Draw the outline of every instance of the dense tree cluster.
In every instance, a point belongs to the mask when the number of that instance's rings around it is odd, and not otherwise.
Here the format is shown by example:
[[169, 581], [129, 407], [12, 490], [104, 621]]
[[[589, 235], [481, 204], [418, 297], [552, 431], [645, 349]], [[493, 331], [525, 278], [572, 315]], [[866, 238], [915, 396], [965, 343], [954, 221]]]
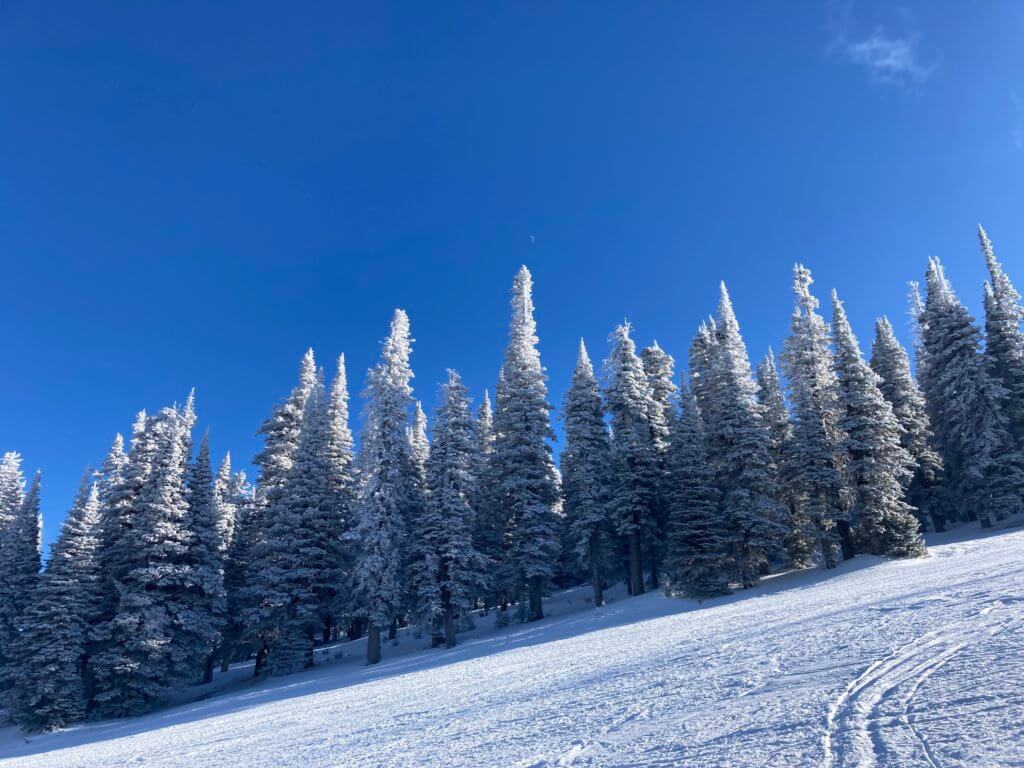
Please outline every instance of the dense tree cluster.
[[137, 417], [128, 442], [118, 435], [98, 472], [87, 471], [43, 570], [40, 555], [40, 475], [27, 484], [17, 452], [0, 459], [0, 673], [6, 714], [27, 730], [59, 728], [87, 717], [129, 716], [154, 708], [183, 686], [211, 681], [216, 666], [253, 658], [255, 675], [283, 675], [314, 665], [317, 645], [367, 636], [367, 663], [380, 661], [383, 635], [394, 641], [399, 627], [451, 648], [477, 615], [496, 611], [498, 624], [543, 618], [543, 597], [556, 579], [591, 583], [596, 607], [612, 582], [623, 581], [632, 595], [656, 587], [671, 595], [707, 599], [754, 585], [771, 570], [834, 565], [859, 553], [903, 558], [924, 553], [923, 531], [977, 519], [986, 525], [1021, 512], [1024, 487], [1024, 341], [1020, 298], [979, 227], [989, 280], [984, 289], [985, 322], [981, 328], [953, 291], [937, 259], [928, 263], [925, 297], [911, 290], [917, 375], [887, 318], [878, 319], [868, 361], [834, 290], [830, 325], [822, 315], [809, 269], [794, 267], [792, 321], [778, 364], [772, 350], [753, 370], [729, 293], [722, 284], [716, 313], [700, 324], [688, 352], [689, 371], [676, 379], [675, 360], [656, 343], [638, 352], [629, 323], [615, 327], [600, 374], [581, 339], [571, 386], [563, 401], [564, 443], [556, 469], [546, 373], [539, 354], [530, 272], [523, 266], [513, 281], [509, 337], [492, 404], [486, 392], [475, 415], [468, 390], [454, 370], [440, 388], [431, 425], [414, 395], [410, 317], [396, 309], [377, 364], [367, 374], [359, 447], [350, 428], [348, 379], [343, 355], [329, 387], [311, 349], [301, 360], [298, 384], [258, 430], [264, 439], [255, 487], [224, 457], [215, 473], [206, 436], [194, 449], [195, 399]]

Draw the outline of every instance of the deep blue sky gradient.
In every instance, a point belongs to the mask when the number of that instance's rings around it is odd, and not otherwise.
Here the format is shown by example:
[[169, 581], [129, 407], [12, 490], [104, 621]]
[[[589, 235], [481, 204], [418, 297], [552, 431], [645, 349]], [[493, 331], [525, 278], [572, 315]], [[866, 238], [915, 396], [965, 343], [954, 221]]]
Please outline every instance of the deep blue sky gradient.
[[0, 450], [21, 450], [28, 469], [44, 468], [45, 539], [52, 540], [85, 464], [100, 462], [116, 430], [127, 431], [138, 408], [158, 408], [197, 388], [201, 430], [244, 467], [260, 446], [254, 431], [294, 383], [299, 357], [310, 344], [332, 373], [335, 355], [345, 351], [357, 393], [395, 306], [407, 308], [412, 319], [416, 393], [430, 409], [446, 366], [460, 369], [476, 397], [495, 380], [506, 335], [508, 286], [520, 262], [534, 271], [541, 347], [556, 405], [568, 384], [580, 335], [601, 360], [611, 327], [628, 316], [641, 344], [655, 338], [681, 361], [697, 324], [716, 305], [718, 280], [727, 280], [753, 358], [782, 343], [790, 319], [790, 265], [800, 259], [813, 269], [821, 299], [837, 285], [865, 347], [876, 315], [888, 312], [906, 341], [905, 282], [921, 276], [927, 255], [941, 256], [960, 295], [978, 311], [984, 272], [974, 237], [974, 224], [983, 220], [1012, 276], [1024, 284], [1024, 57], [1024, 6], [1013, 2], [885, 4], [714, 2], [444, 3], [14, 3], [0, 5], [0, 242], [4, 376], [0, 380]]

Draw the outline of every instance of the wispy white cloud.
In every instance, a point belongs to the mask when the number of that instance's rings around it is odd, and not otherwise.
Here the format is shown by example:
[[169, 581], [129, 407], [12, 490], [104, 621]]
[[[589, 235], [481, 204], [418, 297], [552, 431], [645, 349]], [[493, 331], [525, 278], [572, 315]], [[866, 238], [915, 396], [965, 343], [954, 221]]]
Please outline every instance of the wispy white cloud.
[[920, 37], [913, 19], [906, 11], [899, 13], [901, 24], [906, 29], [903, 35], [893, 35], [880, 25], [875, 27], [874, 31], [867, 35], [856, 29], [852, 1], [833, 4], [833, 10], [829, 25], [832, 35], [830, 50], [839, 52], [852, 63], [864, 69], [873, 81], [888, 84], [901, 85], [925, 82], [935, 69], [934, 65], [927, 65], [922, 62], [918, 49]]

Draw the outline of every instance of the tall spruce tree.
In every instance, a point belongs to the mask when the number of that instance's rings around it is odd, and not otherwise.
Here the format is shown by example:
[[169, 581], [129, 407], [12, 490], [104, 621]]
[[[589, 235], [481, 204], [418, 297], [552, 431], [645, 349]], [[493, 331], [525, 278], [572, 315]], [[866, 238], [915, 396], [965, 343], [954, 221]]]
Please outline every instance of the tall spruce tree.
[[999, 520], [1022, 509], [1021, 493], [1024, 488], [1024, 470], [1021, 456], [1009, 432], [1007, 417], [1002, 406], [1007, 391], [990, 375], [981, 347], [981, 335], [971, 315], [955, 295], [938, 260], [932, 258], [927, 274], [927, 299], [920, 320], [927, 365], [923, 388], [937, 442], [941, 449], [953, 497], [967, 519]]
[[911, 372], [909, 358], [906, 351], [897, 340], [892, 325], [886, 317], [876, 319], [876, 333], [872, 348], [871, 367], [880, 378], [878, 385], [883, 396], [891, 405], [895, 416], [902, 428], [900, 435], [901, 444], [914, 460], [913, 477], [907, 492], [907, 501], [918, 510], [918, 518], [922, 524], [929, 520], [936, 531], [943, 531], [946, 514], [943, 481], [944, 475], [941, 456], [932, 446], [933, 437], [923, 394]]
[[778, 501], [789, 509], [788, 529], [784, 541], [784, 547], [791, 567], [802, 568], [809, 566], [813, 559], [814, 546], [807, 536], [809, 525], [798, 494], [794, 492], [787, 473], [793, 431], [773, 350], [771, 348], [756, 368], [757, 396], [768, 433], [768, 444], [773, 476], [777, 478]]
[[1024, 335], [1021, 331], [1021, 322], [1024, 312], [1021, 306], [1021, 297], [996, 257], [991, 243], [984, 229], [979, 224], [978, 234], [990, 279], [985, 291], [985, 354], [989, 362], [989, 372], [1007, 393], [1003, 403], [1009, 428], [1018, 450], [1024, 449]]
[[186, 491], [187, 514], [185, 520], [187, 535], [187, 548], [182, 562], [189, 571], [189, 576], [180, 599], [182, 604], [178, 620], [187, 625], [190, 640], [195, 646], [194, 659], [205, 653], [202, 682], [212, 682], [215, 657], [214, 652], [220, 645], [222, 631], [226, 622], [226, 598], [224, 586], [224, 544], [221, 511], [216, 503], [210, 456], [208, 435], [204, 435], [197, 456], [189, 468]]
[[611, 422], [613, 467], [616, 480], [614, 491], [615, 525], [618, 534], [626, 539], [629, 574], [629, 586], [631, 594], [641, 594], [644, 590], [642, 551], [643, 541], [652, 542], [657, 534], [656, 515], [662, 483], [659, 458], [652, 427], [653, 397], [649, 381], [630, 335], [631, 327], [626, 323], [618, 326], [609, 338], [613, 346], [604, 365], [605, 380], [604, 401]]
[[364, 395], [367, 402], [359, 460], [363, 483], [355, 514], [355, 533], [360, 545], [354, 565], [354, 591], [368, 622], [367, 662], [372, 665], [380, 660], [380, 633], [398, 614], [402, 606], [406, 578], [404, 573], [406, 541], [410, 516], [415, 508], [417, 475], [406, 430], [412, 405], [411, 370], [409, 363], [411, 344], [408, 315], [401, 309], [395, 311], [389, 336], [383, 346], [381, 360], [369, 373]]
[[22, 456], [16, 452], [6, 452], [0, 460], [0, 536], [1, 538], [9, 523], [15, 519], [24, 499], [25, 479], [21, 469]]
[[778, 491], [771, 470], [768, 433], [758, 404], [748, 356], [725, 283], [720, 285], [720, 297], [716, 319], [716, 338], [705, 384], [709, 388], [710, 412], [705, 422], [710, 458], [716, 469], [722, 492], [722, 509], [735, 537], [735, 561], [744, 587], [755, 585], [772, 561], [782, 558], [788, 511], [777, 500]]
[[323, 627], [323, 642], [329, 641], [333, 628], [331, 624], [344, 616], [350, 619], [355, 615], [355, 607], [352, 601], [352, 567], [355, 555], [355, 543], [351, 539], [354, 509], [358, 492], [359, 477], [356, 468], [354, 442], [349, 421], [349, 396], [345, 358], [343, 353], [337, 361], [337, 371], [329, 392], [326, 417], [325, 468], [328, 487], [328, 501], [332, 507], [330, 519], [335, 530], [333, 535], [339, 537], [339, 556], [335, 565], [338, 582], [334, 608]]
[[222, 551], [226, 551], [230, 548], [234, 535], [234, 531], [238, 512], [232, 490], [232, 473], [230, 452], [227, 452], [220, 465], [214, 480], [213, 491], [213, 497], [217, 520], [217, 527], [220, 538], [220, 547]]
[[668, 498], [669, 510], [667, 546], [668, 594], [703, 599], [729, 593], [730, 575], [734, 572], [735, 539], [719, 508], [720, 495], [707, 455], [703, 428], [695, 396], [684, 380], [680, 391], [681, 411], [671, 413]]
[[23, 627], [23, 613], [29, 606], [34, 596], [41, 566], [40, 539], [41, 532], [40, 503], [41, 473], [37, 471], [13, 519], [9, 521], [0, 540], [0, 584], [4, 585], [0, 593], [0, 682], [9, 687], [17, 672], [17, 654], [16, 643]]
[[74, 504], [64, 521], [47, 566], [22, 616], [22, 629], [14, 655], [17, 665], [13, 685], [16, 722], [26, 731], [48, 730], [65, 727], [86, 716], [89, 695], [87, 653], [90, 627], [97, 619], [100, 606], [100, 565], [98, 557], [99, 496], [97, 487], [91, 480], [91, 472], [87, 471], [81, 482]]
[[546, 375], [540, 359], [532, 295], [532, 275], [523, 265], [513, 281], [509, 337], [496, 395], [495, 440], [490, 481], [494, 484], [499, 521], [508, 521], [501, 528], [508, 531], [506, 566], [517, 587], [527, 592], [529, 600], [529, 619], [543, 618], [542, 599], [545, 583], [552, 577], [559, 547], [559, 533], [555, 513], [559, 492], [550, 442], [555, 437], [550, 424], [551, 405], [547, 401]]
[[603, 592], [607, 561], [613, 553], [613, 481], [610, 437], [605, 423], [600, 390], [585, 344], [581, 338], [575, 371], [563, 405], [563, 417], [566, 443], [560, 457], [565, 518], [568, 528], [568, 539], [573, 555], [589, 568], [595, 607], [604, 605]]
[[476, 446], [467, 390], [456, 372], [450, 369], [448, 379], [440, 393], [434, 424], [433, 437], [426, 466], [428, 492], [423, 513], [418, 523], [416, 537], [422, 541], [429, 572], [417, 594], [419, 616], [438, 616], [443, 626], [446, 648], [456, 646], [456, 617], [471, 611], [475, 597], [483, 586], [488, 561], [474, 546], [475, 511], [472, 506], [477, 479], [474, 475]]
[[924, 545], [912, 507], [904, 501], [904, 491], [913, 477], [913, 459], [901, 443], [902, 427], [880, 389], [881, 378], [863, 360], [859, 345], [848, 320], [843, 303], [834, 290], [832, 294], [833, 313], [832, 334], [840, 410], [839, 428], [845, 435], [843, 446], [847, 457], [847, 476], [852, 492], [852, 517], [861, 547], [872, 554], [900, 557], [917, 556], [924, 553]]
[[650, 584], [653, 589], [659, 587], [661, 564], [663, 560], [668, 517], [668, 502], [665, 488], [668, 477], [668, 453], [671, 421], [676, 399], [676, 387], [674, 381], [674, 358], [661, 349], [656, 340], [651, 346], [645, 348], [641, 354], [642, 363], [649, 382], [652, 397], [651, 430], [661, 478], [654, 513], [655, 529], [648, 546], [650, 557]]
[[844, 558], [854, 555], [848, 511], [849, 493], [845, 478], [844, 435], [839, 427], [840, 409], [833, 359], [829, 348], [828, 327], [818, 311], [819, 302], [809, 289], [813, 281], [809, 270], [797, 263], [794, 268], [793, 286], [795, 301], [790, 334], [786, 341], [782, 360], [788, 383], [792, 412], [793, 434], [785, 471], [798, 509], [797, 519], [806, 520], [806, 529], [792, 527], [790, 532], [791, 552], [794, 538], [800, 540], [796, 548], [805, 552], [815, 540], [820, 549], [824, 566], [829, 569], [837, 564], [835, 548], [841, 543]]

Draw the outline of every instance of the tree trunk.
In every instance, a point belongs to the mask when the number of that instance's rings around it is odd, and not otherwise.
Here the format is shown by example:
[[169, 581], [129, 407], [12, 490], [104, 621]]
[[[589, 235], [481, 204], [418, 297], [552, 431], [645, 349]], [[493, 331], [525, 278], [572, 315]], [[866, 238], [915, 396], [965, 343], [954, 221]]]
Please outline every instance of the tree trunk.
[[397, 616], [396, 618], [392, 619], [389, 629], [388, 636], [388, 640], [395, 640], [397, 636], [398, 624]]
[[204, 667], [202, 682], [204, 684], [212, 682], [213, 678], [215, 662], [215, 656], [211, 653], [207, 658]]
[[222, 673], [229, 671], [231, 661], [234, 653], [234, 645], [229, 645], [221, 648], [221, 661], [220, 668]]
[[542, 597], [542, 591], [543, 581], [541, 576], [532, 576], [529, 581], [529, 606], [530, 612], [529, 621], [536, 621], [543, 618]]
[[853, 543], [850, 523], [844, 520], [837, 521], [837, 529], [839, 533], [843, 561], [848, 560], [855, 556], [856, 550]]
[[445, 647], [450, 649], [456, 646], [456, 631], [454, 617], [454, 612], [451, 606], [449, 605], [444, 608], [443, 620], [445, 643]]
[[378, 663], [381, 657], [381, 636], [380, 628], [371, 622], [368, 627], [367, 656], [367, 664], [370, 665]]
[[347, 634], [349, 641], [359, 640], [362, 636], [363, 628], [363, 619], [359, 617], [355, 617], [350, 622]]
[[268, 649], [265, 643], [261, 643], [257, 651], [254, 667], [253, 676], [254, 678], [259, 677], [262, 672], [265, 665], [268, 653]]
[[600, 607], [604, 605], [603, 594], [603, 583], [601, 571], [601, 542], [598, 535], [592, 535], [589, 544], [589, 555], [595, 607]]
[[660, 582], [659, 567], [657, 547], [654, 541], [650, 546], [650, 566], [649, 585], [651, 589], [656, 590], [660, 587]]
[[945, 523], [942, 515], [932, 511], [930, 515], [933, 526], [936, 533], [940, 533], [945, 531]]
[[322, 640], [323, 644], [327, 644], [332, 640], [333, 626], [333, 619], [329, 616], [324, 617], [324, 622], [322, 632]]
[[634, 531], [629, 534], [628, 542], [630, 589], [630, 594], [637, 595], [644, 593], [644, 589], [641, 556], [641, 540], [639, 531]]

